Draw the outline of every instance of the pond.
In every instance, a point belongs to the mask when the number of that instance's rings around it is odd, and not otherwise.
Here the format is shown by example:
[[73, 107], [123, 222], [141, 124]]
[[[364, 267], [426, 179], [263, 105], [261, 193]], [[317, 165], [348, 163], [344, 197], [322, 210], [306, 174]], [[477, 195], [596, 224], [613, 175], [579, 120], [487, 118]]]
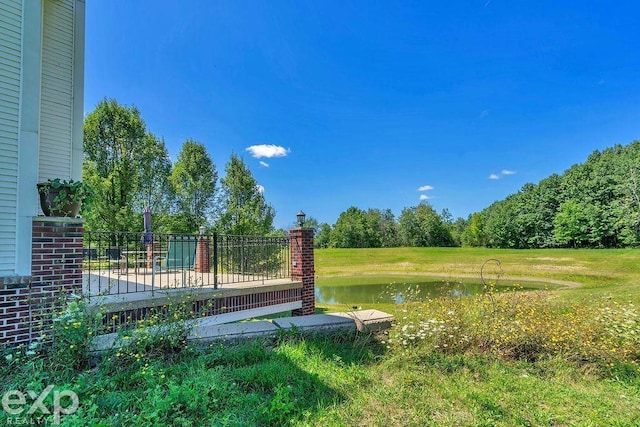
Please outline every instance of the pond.
[[[367, 303], [396, 304], [404, 303], [407, 299], [413, 301], [420, 301], [425, 299], [446, 296], [451, 296], [455, 297], [476, 295], [482, 292], [483, 285], [480, 279], [458, 278], [436, 278], [420, 276], [361, 276], [357, 277], [336, 277], [320, 279], [316, 281], [315, 294], [316, 302], [327, 304], [342, 304], [351, 305]], [[551, 285], [540, 282], [523, 282], [515, 283], [500, 279], [496, 288], [496, 292], [502, 292], [510, 290], [536, 290], [557, 288], [557, 285]]]

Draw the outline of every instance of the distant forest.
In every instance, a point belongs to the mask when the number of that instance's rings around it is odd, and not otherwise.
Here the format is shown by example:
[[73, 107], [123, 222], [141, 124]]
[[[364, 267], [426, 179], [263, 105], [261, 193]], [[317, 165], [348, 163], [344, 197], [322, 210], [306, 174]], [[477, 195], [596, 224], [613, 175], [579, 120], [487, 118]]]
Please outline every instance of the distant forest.
[[404, 209], [396, 220], [390, 210], [370, 209], [366, 211], [353, 207], [342, 213], [334, 225], [311, 223], [307, 225], [316, 227], [316, 247], [353, 247], [436, 246], [471, 246], [501, 248], [552, 248], [557, 247], [596, 248], [634, 247], [640, 245], [640, 140], [627, 145], [617, 145], [602, 151], [594, 151], [583, 164], [574, 165], [561, 175], [553, 174], [536, 184], [526, 183], [520, 191], [494, 203], [481, 211], [472, 214], [466, 219], [453, 219], [446, 209], [439, 214], [427, 203]]

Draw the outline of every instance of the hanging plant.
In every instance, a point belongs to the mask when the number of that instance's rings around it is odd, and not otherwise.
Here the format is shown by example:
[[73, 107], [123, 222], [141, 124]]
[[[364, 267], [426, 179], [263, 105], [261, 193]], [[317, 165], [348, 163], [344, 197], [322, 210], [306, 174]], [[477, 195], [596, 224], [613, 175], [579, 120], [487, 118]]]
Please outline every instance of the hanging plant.
[[38, 191], [40, 196], [40, 202], [43, 213], [47, 216], [76, 217], [81, 209], [82, 205], [90, 202], [93, 196], [93, 189], [87, 184], [80, 181], [57, 179], [50, 179], [45, 182], [37, 184]]

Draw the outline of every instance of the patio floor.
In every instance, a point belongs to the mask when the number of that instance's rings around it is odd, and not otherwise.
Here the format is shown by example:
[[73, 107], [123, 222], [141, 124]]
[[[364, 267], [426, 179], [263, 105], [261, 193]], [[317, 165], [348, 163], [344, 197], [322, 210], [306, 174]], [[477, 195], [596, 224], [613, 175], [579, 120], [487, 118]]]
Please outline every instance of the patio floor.
[[290, 278], [272, 279], [266, 279], [257, 275], [225, 274], [217, 274], [217, 289], [214, 288], [215, 278], [214, 273], [202, 273], [191, 270], [153, 271], [146, 268], [141, 268], [137, 270], [131, 269], [120, 272], [116, 270], [88, 271], [83, 273], [83, 296], [87, 297], [89, 305], [121, 303], [143, 303], [148, 304], [149, 300], [164, 299], [168, 297], [189, 293], [217, 294], [221, 296], [230, 296], [243, 295], [289, 289], [302, 287], [302, 282], [293, 282]]

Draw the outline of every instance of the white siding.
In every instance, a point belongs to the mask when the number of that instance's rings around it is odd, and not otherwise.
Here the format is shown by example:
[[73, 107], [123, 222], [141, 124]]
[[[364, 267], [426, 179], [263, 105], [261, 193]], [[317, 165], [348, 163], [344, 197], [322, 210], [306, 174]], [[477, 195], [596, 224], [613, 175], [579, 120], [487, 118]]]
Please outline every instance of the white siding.
[[39, 181], [57, 177], [68, 179], [72, 177], [73, 100], [74, 28], [74, 12], [75, 0], [44, 0], [42, 55], [41, 105], [40, 126], [39, 162], [38, 177]]
[[17, 218], [18, 145], [21, 79], [22, 23], [22, 2], [18, 0], [1, 0], [0, 5], [0, 160], [0, 276], [15, 274], [15, 261]]

